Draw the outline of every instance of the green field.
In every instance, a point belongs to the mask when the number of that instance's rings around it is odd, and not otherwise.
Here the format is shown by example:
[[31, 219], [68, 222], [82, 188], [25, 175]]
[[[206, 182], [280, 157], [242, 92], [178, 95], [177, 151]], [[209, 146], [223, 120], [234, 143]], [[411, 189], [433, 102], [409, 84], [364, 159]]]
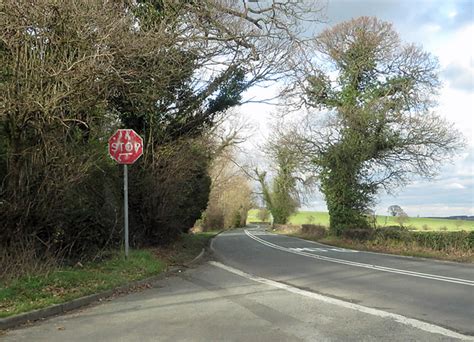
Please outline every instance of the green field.
[[[410, 218], [404, 225], [411, 229], [433, 231], [455, 231], [459, 230], [474, 231], [474, 221], [440, 219], [421, 218]], [[310, 224], [318, 224], [328, 226], [329, 224], [329, 217], [327, 212], [305, 211], [301, 211], [290, 217], [289, 223], [297, 225], [312, 223]], [[377, 216], [377, 224], [381, 226], [399, 225], [392, 216]], [[248, 222], [256, 222], [260, 221], [258, 218], [258, 210], [253, 209], [249, 211]]]
[[259, 210], [257, 209], [250, 209], [247, 216], [247, 223], [254, 222], [260, 222], [260, 218], [259, 220], [258, 215]]

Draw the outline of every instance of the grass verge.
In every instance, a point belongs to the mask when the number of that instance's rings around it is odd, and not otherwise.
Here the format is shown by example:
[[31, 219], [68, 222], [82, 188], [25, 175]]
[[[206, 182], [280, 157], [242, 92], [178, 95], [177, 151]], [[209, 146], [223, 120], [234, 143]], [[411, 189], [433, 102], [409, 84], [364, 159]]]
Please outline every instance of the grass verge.
[[358, 241], [352, 240], [329, 236], [318, 240], [318, 242], [325, 244], [344, 248], [383, 253], [398, 255], [418, 257], [428, 258], [451, 261], [469, 263], [474, 263], [474, 252], [469, 252], [453, 249], [442, 251], [438, 251], [433, 249], [420, 246], [414, 243], [411, 244], [401, 243], [397, 241], [389, 240], [385, 240], [383, 243], [375, 241]]
[[454, 248], [450, 248], [442, 250], [437, 250], [421, 246], [414, 242], [407, 242], [388, 239], [380, 240], [374, 240], [362, 241], [332, 236], [322, 236], [309, 233], [305, 234], [295, 226], [290, 226], [275, 230], [275, 233], [291, 236], [322, 243], [328, 245], [350, 249], [383, 253], [398, 255], [418, 257], [428, 258], [451, 261], [469, 263], [474, 263], [474, 250], [463, 250]]
[[65, 267], [54, 270], [46, 274], [40, 274], [27, 276], [4, 283], [0, 283], [0, 318], [6, 317], [66, 302], [84, 296], [115, 288], [133, 281], [141, 280], [162, 273], [168, 266], [184, 264], [191, 261], [197, 256], [215, 234], [211, 232], [192, 234], [185, 234], [172, 245], [162, 248], [135, 250], [130, 251], [129, 258], [125, 260], [123, 253], [111, 252], [107, 259], [103, 261], [85, 264], [81, 267]]

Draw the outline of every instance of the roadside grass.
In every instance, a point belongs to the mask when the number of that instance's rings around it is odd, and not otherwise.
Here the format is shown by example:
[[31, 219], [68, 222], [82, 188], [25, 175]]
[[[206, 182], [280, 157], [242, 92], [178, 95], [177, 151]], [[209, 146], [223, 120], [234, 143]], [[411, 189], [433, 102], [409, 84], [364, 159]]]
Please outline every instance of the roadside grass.
[[206, 247], [210, 239], [217, 235], [219, 231], [208, 231], [206, 232], [201, 232], [193, 234], [184, 234], [173, 244], [164, 248], [154, 249], [153, 251], [155, 256], [162, 260], [168, 265], [181, 265], [191, 261], [201, 252], [202, 248]]
[[303, 233], [301, 229], [296, 229], [296, 226], [282, 226], [278, 229], [274, 230], [275, 233], [285, 235], [296, 237], [321, 243], [332, 246], [350, 249], [383, 253], [398, 255], [417, 257], [430, 258], [441, 260], [469, 263], [474, 263], [474, 250], [465, 250], [453, 248], [438, 250], [421, 246], [414, 242], [399, 241], [390, 239], [378, 240], [371, 240], [361, 241], [327, 235], [323, 237], [316, 232]]
[[[439, 248], [438, 243], [442, 245], [450, 245], [450, 235], [457, 231], [474, 231], [474, 221], [421, 218], [410, 218], [405, 225], [414, 234], [423, 235], [421, 241], [425, 238], [434, 243], [417, 243], [415, 238], [407, 241], [400, 239], [392, 239], [388, 238], [362, 241], [360, 240], [328, 236], [329, 216], [327, 212], [301, 211], [290, 217], [288, 225], [275, 225], [276, 233], [292, 236], [315, 241], [334, 246], [352, 249], [386, 253], [390, 254], [430, 258], [461, 262], [474, 262], [474, 250], [459, 246], [459, 241], [448, 247]], [[391, 216], [377, 216], [377, 223], [379, 227], [400, 225]], [[252, 210], [249, 214], [248, 222], [257, 221], [258, 210]], [[304, 233], [301, 225], [312, 225], [317, 228], [314, 232], [310, 230]], [[327, 229], [325, 234], [323, 228]], [[464, 244], [464, 239], [461, 244]]]
[[359, 250], [407, 256], [429, 258], [451, 261], [469, 263], [474, 263], [474, 251], [465, 251], [452, 248], [448, 250], [444, 250], [440, 251], [420, 246], [415, 243], [409, 244], [393, 240], [375, 241], [359, 241], [329, 236], [318, 240], [318, 242], [329, 245], [343, 248]]
[[4, 283], [0, 283], [0, 318], [6, 317], [66, 302], [84, 296], [115, 288], [133, 281], [141, 280], [161, 273], [169, 266], [182, 264], [190, 261], [198, 255], [216, 233], [211, 232], [192, 234], [183, 234], [179, 240], [167, 247], [137, 250], [131, 250], [127, 261], [122, 252], [110, 252], [105, 261], [87, 263], [83, 266], [65, 267], [59, 268], [47, 273], [27, 276]]

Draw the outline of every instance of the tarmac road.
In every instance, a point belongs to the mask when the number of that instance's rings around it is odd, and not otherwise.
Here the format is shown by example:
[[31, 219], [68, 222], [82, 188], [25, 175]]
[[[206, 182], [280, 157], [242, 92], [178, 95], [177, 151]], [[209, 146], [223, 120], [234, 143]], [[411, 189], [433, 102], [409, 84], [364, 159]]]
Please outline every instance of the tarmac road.
[[125, 296], [69, 314], [7, 332], [0, 340], [13, 341], [267, 341], [435, 341], [474, 340], [474, 266], [391, 256], [338, 249], [298, 239], [266, 233], [259, 228], [248, 228], [222, 233], [212, 241], [213, 255], [199, 265], [156, 283], [151, 289]]
[[227, 264], [243, 271], [297, 287], [362, 305], [436, 324], [470, 335], [474, 335], [474, 265], [448, 262], [342, 249], [300, 239], [268, 233], [259, 228], [250, 228], [218, 236], [212, 245], [217, 257]]

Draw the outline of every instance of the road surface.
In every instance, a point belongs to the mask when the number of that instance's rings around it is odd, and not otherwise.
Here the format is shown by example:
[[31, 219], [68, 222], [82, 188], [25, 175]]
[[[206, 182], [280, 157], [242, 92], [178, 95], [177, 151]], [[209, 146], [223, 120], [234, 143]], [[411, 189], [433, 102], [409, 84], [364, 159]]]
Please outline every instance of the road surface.
[[450, 328], [468, 334], [474, 335], [474, 268], [472, 264], [463, 264], [356, 251], [332, 247], [309, 241], [268, 233], [261, 229], [253, 228], [224, 235], [212, 242], [217, 256], [225, 263], [243, 271], [297, 287], [366, 306], [404, 315]]
[[474, 266], [468, 265], [392, 256], [334, 248], [303, 240], [268, 233], [258, 227], [225, 232], [212, 241], [213, 256], [197, 266], [158, 282], [151, 289], [126, 296], [70, 314], [54, 318], [41, 323], [11, 331], [0, 337], [8, 341], [78, 341], [89, 340], [112, 341], [385, 341], [441, 341], [474, 340]]

